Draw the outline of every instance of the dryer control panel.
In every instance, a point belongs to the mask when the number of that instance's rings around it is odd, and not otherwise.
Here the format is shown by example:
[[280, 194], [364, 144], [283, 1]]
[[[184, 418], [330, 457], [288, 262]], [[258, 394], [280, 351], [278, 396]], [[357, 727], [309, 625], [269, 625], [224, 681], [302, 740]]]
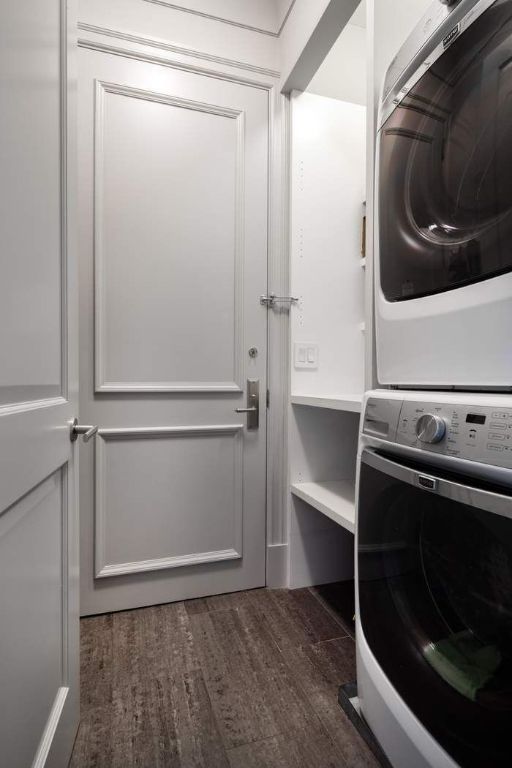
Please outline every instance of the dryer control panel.
[[364, 434], [425, 451], [512, 469], [512, 407], [461, 404], [454, 402], [437, 402], [376, 398], [369, 398], [366, 406], [363, 428]]

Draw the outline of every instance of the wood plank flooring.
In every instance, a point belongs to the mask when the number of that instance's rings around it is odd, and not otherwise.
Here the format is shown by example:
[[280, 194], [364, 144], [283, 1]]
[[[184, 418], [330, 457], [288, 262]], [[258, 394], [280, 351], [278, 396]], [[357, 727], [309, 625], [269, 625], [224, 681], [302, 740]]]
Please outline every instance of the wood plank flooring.
[[82, 719], [69, 768], [376, 768], [377, 762], [336, 702], [338, 685], [355, 679], [355, 648], [349, 625], [337, 612], [335, 598], [339, 590], [334, 585], [324, 590], [257, 590], [94, 617], [81, 620]]

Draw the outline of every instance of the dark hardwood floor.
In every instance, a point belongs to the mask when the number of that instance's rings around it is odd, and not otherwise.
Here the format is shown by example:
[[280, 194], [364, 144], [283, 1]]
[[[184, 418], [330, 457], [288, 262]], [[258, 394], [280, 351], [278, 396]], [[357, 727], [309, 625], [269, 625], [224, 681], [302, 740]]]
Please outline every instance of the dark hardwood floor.
[[81, 705], [82, 718], [70, 766], [76, 768], [345, 768], [375, 768], [377, 763], [337, 703], [338, 685], [355, 679], [355, 648], [351, 633], [350, 601], [346, 585], [315, 590], [257, 590], [88, 618], [81, 621], [82, 673]]

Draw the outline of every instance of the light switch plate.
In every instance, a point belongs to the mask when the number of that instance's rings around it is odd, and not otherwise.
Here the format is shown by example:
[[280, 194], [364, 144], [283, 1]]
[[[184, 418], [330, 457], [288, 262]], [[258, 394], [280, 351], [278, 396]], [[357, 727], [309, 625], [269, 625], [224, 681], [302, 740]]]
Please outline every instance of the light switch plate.
[[294, 344], [294, 368], [298, 370], [314, 370], [318, 368], [319, 348], [317, 344], [306, 342], [299, 342]]

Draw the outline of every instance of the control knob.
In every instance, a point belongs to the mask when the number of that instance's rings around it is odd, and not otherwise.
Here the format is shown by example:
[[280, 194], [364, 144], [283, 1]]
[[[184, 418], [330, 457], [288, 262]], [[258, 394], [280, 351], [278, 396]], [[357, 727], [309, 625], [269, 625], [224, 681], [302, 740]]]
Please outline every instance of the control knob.
[[439, 443], [443, 438], [446, 431], [446, 424], [444, 419], [438, 415], [430, 414], [425, 414], [418, 418], [416, 425], [416, 434], [420, 441], [426, 443]]

